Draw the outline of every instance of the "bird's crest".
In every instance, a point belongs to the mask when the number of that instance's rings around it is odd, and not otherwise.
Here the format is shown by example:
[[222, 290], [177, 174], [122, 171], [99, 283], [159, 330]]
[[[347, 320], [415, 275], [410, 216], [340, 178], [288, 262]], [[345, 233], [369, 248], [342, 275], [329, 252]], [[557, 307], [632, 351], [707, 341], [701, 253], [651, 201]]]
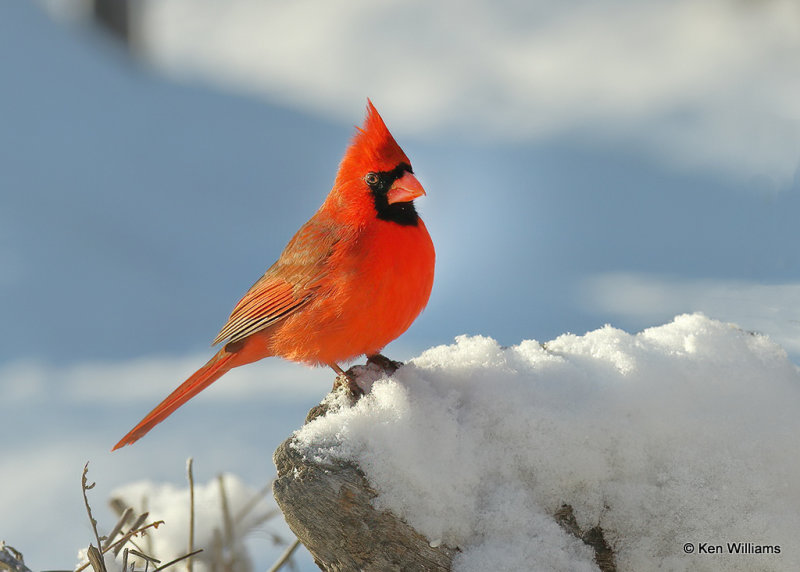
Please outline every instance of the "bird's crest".
[[396, 142], [372, 102], [368, 98], [366, 116], [362, 127], [358, 129], [344, 157], [343, 163], [353, 162], [372, 170], [378, 171], [391, 170], [401, 163], [410, 163], [408, 158]]

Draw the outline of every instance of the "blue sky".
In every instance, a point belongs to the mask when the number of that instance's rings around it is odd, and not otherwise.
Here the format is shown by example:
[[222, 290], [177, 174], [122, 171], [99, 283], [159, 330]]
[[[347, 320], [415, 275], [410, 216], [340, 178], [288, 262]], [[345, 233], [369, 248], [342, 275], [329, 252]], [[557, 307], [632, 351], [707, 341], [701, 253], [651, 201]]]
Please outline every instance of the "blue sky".
[[[374, 50], [336, 40], [315, 68], [319, 44], [286, 47], [298, 25], [289, 12], [274, 18], [288, 32], [266, 37], [264, 50], [287, 49], [285, 61], [259, 57], [258, 44], [237, 52], [231, 38], [247, 38], [255, 4], [240, 0], [216, 38], [195, 32], [211, 30], [200, 9], [187, 32], [167, 24], [186, 7], [176, 0], [147, 13], [150, 46], [138, 63], [87, 24], [66, 24], [32, 3], [0, 3], [0, 102], [0, 303], [5, 327], [0, 329], [0, 384], [9, 396], [0, 411], [15, 432], [11, 455], [42, 463], [53, 483], [19, 462], [0, 464], [4, 479], [74, 497], [74, 519], [82, 519], [76, 483], [87, 457], [98, 467], [95, 477], [107, 488], [141, 477], [181, 480], [184, 457], [194, 455], [201, 470], [237, 472], [257, 485], [271, 476], [270, 452], [327, 390], [329, 374], [271, 360], [189, 405], [148, 440], [113, 456], [106, 451], [125, 431], [210, 354], [208, 346], [235, 302], [273, 261], [297, 227], [312, 214], [329, 190], [341, 155], [370, 96], [410, 158], [429, 194], [418, 205], [437, 246], [437, 279], [428, 309], [388, 353], [403, 359], [463, 333], [491, 335], [504, 345], [591, 330], [608, 323], [633, 331], [666, 322], [679, 312], [698, 311], [768, 334], [786, 347], [796, 362], [800, 352], [800, 232], [796, 221], [800, 206], [798, 106], [787, 94], [798, 82], [773, 56], [760, 65], [743, 57], [730, 35], [752, 25], [776, 26], [785, 3], [776, 2], [756, 19], [694, 13], [682, 2], [674, 26], [708, 17], [711, 46], [682, 43], [704, 65], [670, 65], [669, 32], [653, 33], [653, 47], [622, 61], [627, 40], [596, 45], [597, 60], [570, 71], [567, 64], [592, 50], [573, 47], [580, 32], [587, 41], [601, 39], [609, 19], [581, 4], [571, 21], [561, 8], [538, 2], [539, 14], [518, 14], [482, 7], [462, 16], [476, 26], [468, 65], [457, 58], [465, 33], [439, 27], [443, 12], [404, 21], [406, 39], [389, 30], [385, 44], [370, 42], [381, 26], [368, 27], [364, 39]], [[342, 38], [365, 18], [390, 19], [397, 8], [363, 10], [352, 3], [316, 36]], [[31, 564], [40, 568], [67, 566], [85, 536], [71, 530]], [[2, 511], [0, 535], [21, 550], [42, 519], [11, 520]], [[653, 13], [635, 13], [645, 36], [667, 4], [650, 1]], [[278, 376], [298, 391], [252, 389], [260, 378]], [[772, 56], [780, 48], [756, 36], [748, 47], [757, 55]], [[782, 45], [788, 63], [800, 50], [789, 29]], [[526, 85], [526, 62], [542, 72], [541, 85]], [[212, 58], [198, 46], [198, 36], [217, 48]], [[155, 454], [175, 461], [152, 470]], [[503, 44], [495, 33], [514, 22]], [[227, 446], [231, 437], [243, 446], [237, 455]], [[437, 29], [448, 45], [434, 50]], [[409, 15], [426, 9], [411, 2]], [[216, 8], [203, 2], [213, 22]], [[555, 63], [540, 65], [547, 52]]]

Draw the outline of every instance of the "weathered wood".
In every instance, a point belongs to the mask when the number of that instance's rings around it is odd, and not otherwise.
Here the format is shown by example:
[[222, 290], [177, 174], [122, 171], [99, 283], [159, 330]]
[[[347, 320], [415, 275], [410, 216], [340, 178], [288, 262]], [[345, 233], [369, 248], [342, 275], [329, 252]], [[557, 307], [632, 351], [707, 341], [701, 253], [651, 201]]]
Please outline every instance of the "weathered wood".
[[[290, 528], [309, 551], [322, 570], [339, 572], [404, 570], [449, 571], [455, 550], [444, 546], [431, 547], [428, 541], [406, 523], [389, 512], [376, 510], [371, 503], [377, 493], [370, 487], [362, 471], [354, 464], [345, 462], [323, 463], [305, 457], [291, 446], [291, 437], [277, 448], [273, 457], [279, 474], [273, 485], [273, 492]], [[325, 412], [325, 407], [317, 407], [309, 414], [314, 417]]]
[[32, 572], [24, 563], [22, 554], [17, 550], [1, 541], [0, 542], [0, 570], [7, 570], [10, 572]]
[[601, 572], [616, 572], [616, 565], [613, 551], [606, 541], [601, 527], [596, 526], [586, 531], [581, 531], [575, 518], [572, 506], [565, 504], [554, 514], [555, 521], [567, 532], [578, 538], [593, 549], [595, 553], [595, 561]]
[[[377, 494], [369, 485], [363, 472], [353, 463], [341, 461], [324, 462], [303, 456], [293, 445], [290, 437], [278, 447], [273, 456], [278, 475], [273, 485], [274, 496], [290, 528], [309, 551], [322, 570], [340, 572], [405, 570], [446, 571], [451, 569], [452, 560], [458, 549], [445, 546], [432, 547], [429, 542], [406, 523], [388, 511], [377, 511], [371, 503]], [[614, 553], [605, 540], [599, 525], [587, 531], [580, 531], [571, 506], [565, 504], [553, 517], [564, 530], [580, 539], [595, 551], [595, 560], [602, 572], [616, 571]], [[327, 406], [324, 402], [310, 410], [306, 422], [327, 413]], [[347, 392], [346, 386], [340, 383], [338, 391]], [[349, 394], [353, 402], [359, 397]]]

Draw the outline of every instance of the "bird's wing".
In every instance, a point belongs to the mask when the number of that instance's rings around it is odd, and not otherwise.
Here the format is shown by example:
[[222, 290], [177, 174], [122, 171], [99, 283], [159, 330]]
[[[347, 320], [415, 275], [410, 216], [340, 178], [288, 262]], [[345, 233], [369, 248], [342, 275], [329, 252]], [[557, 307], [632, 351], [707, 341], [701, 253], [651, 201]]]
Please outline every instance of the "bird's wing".
[[338, 234], [331, 228], [312, 219], [300, 229], [289, 243], [278, 260], [250, 289], [236, 305], [229, 318], [214, 341], [214, 345], [223, 341], [236, 342], [293, 314], [313, 299], [319, 289], [320, 282], [327, 274], [327, 261], [339, 239]]
[[212, 344], [216, 344], [226, 339], [230, 342], [236, 342], [256, 332], [265, 328], [298, 310], [311, 299], [314, 290], [308, 291], [298, 296], [295, 285], [281, 279], [265, 275], [255, 284], [236, 305], [229, 318]]

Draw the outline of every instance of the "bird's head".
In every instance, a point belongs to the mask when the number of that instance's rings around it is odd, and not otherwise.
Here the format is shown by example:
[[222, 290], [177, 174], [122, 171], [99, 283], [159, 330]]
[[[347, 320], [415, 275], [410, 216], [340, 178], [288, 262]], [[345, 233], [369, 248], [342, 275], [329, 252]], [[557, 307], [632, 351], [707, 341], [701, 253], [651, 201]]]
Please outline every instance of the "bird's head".
[[330, 206], [346, 212], [357, 219], [366, 220], [369, 216], [403, 225], [417, 225], [418, 216], [412, 200], [426, 193], [414, 174], [409, 159], [393, 138], [372, 102], [368, 100], [366, 117], [363, 126], [356, 133], [342, 160], [333, 188], [327, 202], [334, 202]]

